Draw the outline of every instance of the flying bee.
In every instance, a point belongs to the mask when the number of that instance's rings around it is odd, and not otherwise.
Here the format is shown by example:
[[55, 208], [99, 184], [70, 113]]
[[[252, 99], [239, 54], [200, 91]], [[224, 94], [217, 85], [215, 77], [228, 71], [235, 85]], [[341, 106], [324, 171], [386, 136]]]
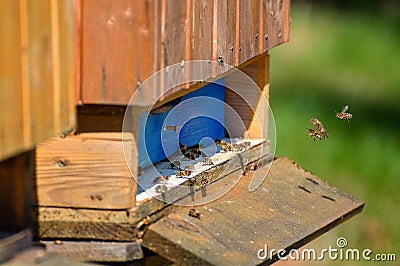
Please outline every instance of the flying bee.
[[310, 121], [314, 126], [318, 132], [321, 128], [324, 128], [323, 125], [319, 120], [315, 118], [311, 118]]
[[171, 169], [181, 170], [181, 163], [178, 161], [173, 161], [172, 163], [171, 161], [169, 168], [170, 166], [170, 170]]
[[153, 182], [154, 184], [167, 183], [169, 179], [169, 176], [163, 175], [165, 176], [160, 176], [153, 180]]
[[347, 104], [346, 106], [343, 107], [342, 111], [338, 113], [336, 111], [336, 117], [343, 120], [347, 120], [348, 123], [349, 121], [353, 116], [352, 114], [347, 112], [348, 108], [349, 108]]
[[[325, 139], [329, 137], [329, 136], [323, 125], [319, 120], [315, 118], [311, 118], [310, 122], [314, 125], [315, 129], [312, 133], [309, 128], [308, 133], [311, 136], [310, 134], [314, 135], [319, 139], [321, 139], [317, 136], [319, 136]], [[318, 134], [315, 134], [316, 133]], [[314, 139], [315, 141], [315, 138]]]
[[192, 209], [189, 210], [188, 215], [194, 218], [200, 219], [200, 212], [199, 212], [196, 210], [192, 208]]
[[308, 129], [308, 135], [313, 138], [314, 142], [317, 140], [315, 139], [317, 139], [321, 140], [322, 138], [321, 134], [317, 131], [313, 129]]

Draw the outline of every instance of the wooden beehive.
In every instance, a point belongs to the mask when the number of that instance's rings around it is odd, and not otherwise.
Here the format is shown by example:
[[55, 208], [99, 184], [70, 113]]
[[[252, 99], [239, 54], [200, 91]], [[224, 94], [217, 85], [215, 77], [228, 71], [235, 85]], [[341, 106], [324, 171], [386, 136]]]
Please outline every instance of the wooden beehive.
[[[285, 0], [168, 1], [164, 0], [136, 1], [87, 0], [74, 2], [78, 33], [74, 40], [79, 62], [75, 65], [78, 78], [76, 103], [78, 107], [77, 127], [75, 132], [46, 140], [37, 146], [37, 182], [36, 235], [43, 239], [64, 239], [63, 245], [45, 242], [49, 249], [83, 260], [94, 259], [108, 261], [122, 261], [142, 258], [141, 244], [179, 263], [189, 258], [196, 261], [220, 264], [218, 258], [206, 255], [215, 251], [226, 253], [226, 261], [234, 262], [238, 257], [243, 264], [256, 263], [252, 260], [246, 260], [244, 253], [228, 253], [226, 248], [211, 250], [205, 245], [192, 245], [199, 236], [203, 240], [212, 239], [210, 227], [221, 228], [215, 225], [226, 215], [233, 215], [234, 205], [227, 207], [226, 203], [238, 200], [236, 196], [245, 198], [240, 204], [232, 226], [244, 229], [236, 235], [241, 239], [249, 235], [245, 207], [250, 201], [259, 202], [268, 191], [265, 187], [272, 185], [280, 193], [316, 178], [300, 170], [287, 160], [279, 160], [274, 181], [260, 181], [261, 186], [253, 195], [247, 188], [252, 177], [265, 177], [267, 167], [263, 167], [239, 181], [235, 180], [234, 174], [245, 172], [255, 163], [270, 165], [274, 156], [268, 152], [260, 153], [262, 144], [268, 147], [268, 106], [261, 98], [269, 96], [269, 49], [287, 41], [289, 36], [289, 1]], [[146, 175], [140, 173], [139, 169], [153, 163], [169, 164], [161, 161], [170, 154], [142, 160], [142, 149], [151, 146], [152, 155], [159, 152], [160, 143], [145, 143], [142, 131], [142, 115], [175, 104], [194, 96], [205, 95], [220, 99], [234, 109], [221, 105], [213, 109], [206, 105], [182, 111], [186, 115], [199, 115], [200, 111], [216, 113], [222, 120], [222, 127], [212, 133], [212, 139], [226, 136], [224, 129], [230, 131], [229, 138], [246, 137], [250, 148], [234, 153], [205, 170], [210, 174], [206, 192], [197, 182], [192, 186], [185, 180], [156, 195], [157, 198], [144, 197], [137, 180]], [[315, 187], [317, 193], [306, 200], [300, 189], [285, 200], [313, 204], [323, 195], [334, 200], [321, 203], [321, 207], [329, 209], [332, 202], [336, 202], [336, 212], [325, 212], [309, 223], [319, 225], [317, 230], [308, 228], [306, 233], [311, 239], [336, 223], [339, 216], [356, 214], [362, 207], [362, 203], [337, 194], [328, 186]], [[167, 74], [162, 74], [153, 88], [141, 87], [152, 74], [174, 64], [184, 65], [189, 61], [198, 59], [220, 63], [213, 66], [204, 80], [196, 82], [186, 82], [170, 90], [166, 84]], [[215, 207], [222, 214], [212, 222], [211, 216], [202, 213], [204, 220], [198, 221], [188, 217], [188, 207], [174, 207], [169, 203], [200, 203], [202, 199], [220, 193], [219, 187], [238, 181], [238, 188], [203, 208], [211, 213]], [[299, 246], [305, 243], [303, 235], [296, 234], [285, 242], [274, 241], [274, 245], [286, 248], [294, 244]], [[165, 125], [154, 117], [168, 116], [166, 111], [153, 116], [151, 130], [162, 132]], [[188, 146], [198, 145], [198, 136], [182, 129], [184, 133], [181, 141], [187, 141]], [[238, 77], [233, 71], [219, 66], [225, 62], [248, 74], [249, 80]], [[139, 105], [126, 107], [133, 93], [143, 88]], [[290, 223], [285, 210], [277, 206], [280, 218], [273, 221]], [[271, 201], [260, 202], [259, 207], [265, 211], [272, 202], [277, 202], [280, 194], [276, 194]], [[162, 247], [172, 247], [183, 252], [181, 257], [169, 254]], [[149, 184], [148, 191], [155, 191], [154, 175], [149, 174]], [[185, 237], [173, 230], [177, 228], [185, 233], [196, 231], [195, 235]], [[261, 213], [256, 219], [263, 227], [268, 225]], [[129, 116], [130, 127], [123, 127], [124, 114]], [[239, 94], [246, 94], [251, 101], [246, 104]], [[245, 129], [237, 127], [237, 117], [245, 124]], [[196, 128], [211, 126], [203, 120]], [[256, 240], [260, 244], [267, 234], [262, 234]], [[229, 171], [221, 177], [219, 173], [224, 171], [229, 163]], [[181, 125], [177, 117], [170, 126]], [[195, 171], [197, 180], [204, 172]], [[162, 95], [156, 102], [152, 102], [155, 95]], [[92, 240], [83, 245], [78, 240]], [[109, 248], [104, 254], [100, 252], [105, 246]], [[251, 90], [255, 83], [260, 90]], [[172, 235], [164, 234], [170, 227]], [[279, 182], [279, 174], [286, 177]], [[304, 208], [298, 215], [306, 215]], [[242, 251], [251, 251], [247, 245]], [[203, 137], [210, 133], [202, 130]], [[146, 226], [151, 230], [144, 235]], [[229, 237], [218, 241], [231, 241]], [[229, 87], [237, 88], [236, 94]], [[232, 109], [239, 114], [235, 118]], [[289, 174], [283, 171], [290, 167]], [[189, 70], [185, 76], [193, 75]], [[294, 203], [292, 208], [300, 208]], [[245, 156], [249, 161], [243, 162]]]
[[[78, 132], [109, 131], [121, 131], [121, 115], [110, 125], [110, 119], [101, 123], [98, 119], [101, 111], [112, 118], [113, 108], [99, 104], [126, 105], [136, 88], [154, 72], [169, 65], [199, 59], [215, 61], [219, 59], [224, 62], [240, 68], [259, 86], [262, 93], [268, 97], [269, 79], [269, 57], [266, 53], [268, 49], [288, 40], [289, 26], [289, 1], [283, 1], [89, 1], [77, 1], [75, 5], [78, 33], [76, 40], [77, 52], [80, 56], [77, 64], [78, 84], [77, 102], [81, 107], [78, 111], [88, 105], [92, 107], [92, 115], [85, 113], [78, 116]], [[73, 160], [62, 155], [63, 147], [71, 153], [70, 157], [75, 158], [82, 152], [78, 149], [73, 149], [69, 140], [84, 147], [87, 136], [79, 135], [50, 140], [39, 145], [38, 153], [37, 190], [38, 188], [38, 206], [78, 207], [109, 209], [131, 208], [135, 207], [135, 200], [130, 193], [137, 190], [134, 182], [128, 181], [119, 192], [118, 201], [110, 199], [116, 196], [107, 192], [102, 196], [103, 200], [97, 200], [91, 196], [100, 187], [107, 184], [90, 170], [91, 164], [74, 171], [75, 164], [83, 165], [85, 158]], [[237, 111], [244, 122], [251, 138], [267, 138], [261, 135], [261, 127], [265, 127], [267, 120], [259, 122], [253, 119], [254, 115], [246, 103], [237, 95], [226, 88], [223, 92], [223, 99]], [[256, 107], [261, 96], [259, 91], [251, 92], [249, 81], [237, 80], [235, 75], [222, 72], [224, 68], [213, 67], [207, 78], [211, 81], [223, 76], [227, 87], [234, 86], [247, 93], [253, 93], [252, 104]], [[161, 97], [155, 105], [157, 107], [203, 86], [207, 83], [183, 84], [163, 94], [163, 78], [158, 83]], [[86, 185], [91, 192], [78, 194], [64, 193], [60, 197], [50, 196], [66, 189], [82, 186], [81, 180], [87, 180]], [[243, 137], [243, 133], [235, 129], [235, 121], [230, 121], [229, 110], [225, 110], [224, 126], [234, 133], [235, 137]], [[92, 134], [92, 138], [107, 142], [109, 144], [97, 144], [121, 149], [121, 142], [116, 141], [115, 136], [108, 141]], [[136, 175], [135, 171], [139, 154], [133, 154], [131, 174]], [[129, 174], [128, 168], [117, 171], [125, 181]], [[142, 102], [148, 102], [148, 95], [153, 95], [153, 91], [145, 90]], [[132, 131], [133, 142], [138, 141], [139, 135], [135, 127]], [[69, 180], [54, 179], [53, 175], [71, 176]], [[97, 152], [93, 149], [88, 152], [88, 157]], [[94, 160], [93, 165], [99, 164], [101, 160]], [[62, 167], [57, 162], [67, 161]], [[116, 202], [110, 205], [105, 202]]]

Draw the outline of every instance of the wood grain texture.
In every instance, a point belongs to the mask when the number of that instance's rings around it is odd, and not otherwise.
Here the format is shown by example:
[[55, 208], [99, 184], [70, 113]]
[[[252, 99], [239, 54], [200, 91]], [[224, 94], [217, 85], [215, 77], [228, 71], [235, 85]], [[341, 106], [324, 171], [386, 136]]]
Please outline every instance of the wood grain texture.
[[23, 0], [18, 1], [2, 1], [0, 5], [1, 14], [0, 27], [0, 35], [4, 41], [1, 45], [1, 57], [4, 61], [3, 66], [0, 70], [1, 80], [0, 97], [1, 101], [0, 120], [0, 161], [32, 148], [38, 142], [72, 126], [74, 122], [73, 96], [75, 84], [73, 75], [74, 71], [72, 26], [73, 18], [72, 1], [58, 1], [54, 3], [48, 0], [42, 0], [34, 2]]
[[151, 29], [153, 25], [150, 19], [152, 12], [148, 1], [125, 0], [121, 1], [111, 0], [93, 0], [82, 2], [82, 38], [81, 65], [82, 69], [81, 102], [86, 103], [104, 103], [127, 104], [138, 84], [143, 81], [150, 75], [153, 65], [151, 57], [153, 51], [151, 46], [152, 34]]
[[[125, 0], [121, 1], [89, 0], [82, 3], [82, 51], [81, 55], [82, 83], [80, 89], [82, 103], [126, 104], [138, 86], [153, 73], [168, 66], [191, 60], [217, 60], [238, 67], [249, 62], [253, 58], [264, 53], [269, 49], [288, 40], [289, 34], [289, 0], [243, 0], [215, 1], [217, 0], [195, 1], [183, 0], [171, 1], [161, 0], [141, 1]], [[146, 88], [143, 97], [143, 103], [152, 98], [156, 91], [161, 94], [169, 88], [169, 80], [176, 80], [178, 77], [171, 77], [171, 73], [162, 72], [155, 88]], [[192, 86], [197, 88], [206, 84], [191, 82], [178, 86], [159, 99], [164, 103], [182, 95]], [[209, 74], [209, 80], [220, 78], [228, 70], [218, 65]], [[202, 70], [187, 69], [182, 75], [189, 77], [196, 71]]]
[[[120, 209], [134, 207], [134, 200], [131, 194], [136, 191], [135, 181], [130, 172], [124, 155], [121, 132], [117, 133], [87, 133], [76, 135], [71, 135], [64, 138], [56, 137], [43, 142], [38, 145], [36, 154], [37, 176], [36, 184], [37, 192], [37, 201], [39, 206], [81, 207], [107, 209]], [[126, 154], [133, 156], [134, 151], [133, 136], [129, 139], [127, 132], [124, 137]], [[131, 161], [134, 157], [127, 157]]]
[[[214, 201], [195, 208], [200, 214], [200, 219], [188, 216], [190, 207], [175, 207], [174, 212], [155, 223], [150, 225], [144, 236], [143, 245], [153, 251], [179, 264], [193, 263], [219, 265], [255, 265], [263, 262], [268, 264], [277, 260], [276, 256], [263, 261], [257, 258], [257, 251], [264, 247], [289, 250], [300, 247], [358, 213], [362, 210], [364, 203], [340, 191], [300, 168], [293, 162], [285, 158], [281, 158], [274, 161], [267, 177], [259, 188], [252, 193], [247, 190], [249, 179], [244, 177], [229, 193]], [[298, 188], [301, 186], [307, 188], [310, 193]], [[265, 171], [264, 167], [256, 171]]]
[[[226, 89], [225, 92], [225, 102], [234, 109], [225, 108], [225, 125], [233, 137], [244, 136], [251, 138], [261, 138], [268, 139], [267, 133], [268, 119], [268, 112], [269, 108], [267, 100], [269, 99], [269, 54], [259, 56], [256, 60], [240, 69], [248, 77], [244, 78], [242, 74], [234, 72], [225, 78]], [[244, 125], [244, 128], [237, 122], [237, 116], [234, 112], [236, 111]]]
[[242, 64], [250, 58], [252, 58], [259, 54], [258, 44], [259, 32], [258, 34], [259, 24], [259, 17], [258, 19], [259, 11], [259, 0], [240, 0], [239, 3], [239, 16], [238, 21], [239, 25], [239, 36], [236, 37], [239, 38], [238, 65]]
[[123, 242], [77, 241], [41, 241], [46, 247], [47, 252], [52, 252], [72, 259], [76, 261], [90, 261], [113, 262], [123, 262], [141, 259], [143, 258], [143, 252], [140, 243], [135, 241], [131, 242]]
[[2, 61], [0, 65], [0, 116], [0, 160], [7, 158], [18, 152], [23, 150], [24, 146], [23, 127], [22, 91], [21, 68], [21, 58], [20, 22], [19, 5], [18, 1], [9, 0], [7, 1], [2, 1], [0, 11], [0, 35], [2, 40], [0, 43], [0, 57]]

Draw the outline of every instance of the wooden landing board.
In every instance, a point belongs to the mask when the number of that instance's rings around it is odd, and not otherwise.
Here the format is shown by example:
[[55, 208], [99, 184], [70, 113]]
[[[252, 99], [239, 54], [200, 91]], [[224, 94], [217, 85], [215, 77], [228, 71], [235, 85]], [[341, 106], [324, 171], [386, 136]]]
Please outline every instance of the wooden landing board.
[[[179, 264], [247, 265], [256, 265], [264, 262], [269, 263], [276, 261], [276, 257], [269, 258], [265, 261], [258, 259], [257, 252], [267, 245], [268, 249], [287, 249], [298, 248], [307, 243], [363, 210], [364, 203], [342, 192], [300, 168], [293, 162], [284, 157], [274, 160], [270, 172], [260, 187], [253, 192], [248, 192], [248, 185], [250, 177], [244, 178], [227, 194], [217, 200], [194, 208], [200, 213], [200, 219], [187, 215], [191, 207], [176, 207], [172, 213], [148, 227], [143, 240], [143, 246]], [[264, 167], [256, 171], [265, 171]]]
[[40, 241], [45, 245], [48, 252], [53, 252], [77, 261], [90, 261], [113, 262], [123, 262], [141, 259], [143, 258], [143, 252], [140, 243], [136, 241], [130, 242], [115, 242], [93, 241], [62, 241], [59, 240], [55, 241]]

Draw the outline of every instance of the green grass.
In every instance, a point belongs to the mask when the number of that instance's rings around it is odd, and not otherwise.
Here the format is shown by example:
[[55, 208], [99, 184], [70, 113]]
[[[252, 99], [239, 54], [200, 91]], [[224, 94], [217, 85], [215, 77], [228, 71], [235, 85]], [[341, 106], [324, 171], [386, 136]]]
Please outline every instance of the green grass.
[[[277, 154], [286, 156], [297, 161], [301, 166], [344, 191], [366, 202], [366, 207], [361, 215], [348, 221], [314, 243], [320, 244], [328, 238], [333, 246], [336, 236], [341, 235], [346, 236], [353, 248], [370, 248], [377, 252], [396, 252], [400, 261], [400, 217], [398, 213], [400, 206], [400, 96], [400, 36], [398, 28], [381, 18], [375, 18], [366, 15], [342, 12], [294, 4], [292, 9], [291, 38], [289, 43], [273, 49], [271, 53], [271, 101], [277, 128]], [[316, 143], [307, 135], [306, 128], [311, 126], [309, 120], [313, 116], [322, 121], [330, 135], [328, 139]], [[334, 112], [339, 110], [347, 103], [350, 107], [349, 111], [355, 116], [350, 123], [337, 119]]]

